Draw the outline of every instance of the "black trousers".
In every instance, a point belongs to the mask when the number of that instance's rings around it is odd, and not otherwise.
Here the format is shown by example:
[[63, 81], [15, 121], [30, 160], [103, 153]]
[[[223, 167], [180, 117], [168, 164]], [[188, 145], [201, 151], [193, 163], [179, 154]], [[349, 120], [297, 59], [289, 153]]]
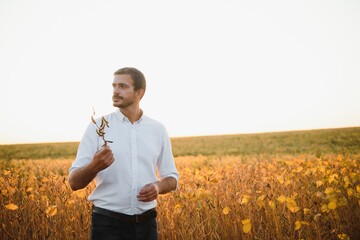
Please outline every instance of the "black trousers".
[[[93, 210], [92, 216], [91, 237], [92, 240], [157, 240], [158, 236], [156, 214], [151, 214], [151, 216], [143, 218], [141, 215], [138, 219], [132, 216], [124, 215], [117, 216], [116, 213], [110, 212], [108, 210], [105, 210], [105, 214], [101, 211], [97, 211]], [[106, 215], [106, 211], [113, 214], [107, 214]]]

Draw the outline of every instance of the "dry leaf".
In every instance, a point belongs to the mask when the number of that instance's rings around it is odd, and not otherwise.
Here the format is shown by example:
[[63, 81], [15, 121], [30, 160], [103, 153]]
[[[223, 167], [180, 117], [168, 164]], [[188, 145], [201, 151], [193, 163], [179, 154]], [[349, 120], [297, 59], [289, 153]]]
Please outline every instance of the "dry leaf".
[[288, 199], [283, 195], [282, 195], [278, 197], [277, 200], [282, 203], [286, 201]]
[[49, 206], [46, 211], [46, 215], [50, 217], [54, 216], [54, 214], [55, 216], [57, 212], [57, 208], [56, 205], [52, 205], [54, 206]]
[[4, 206], [8, 209], [11, 210], [17, 210], [18, 208], [18, 206], [12, 203], [9, 204]]
[[327, 204], [327, 208], [332, 210], [336, 209], [337, 206], [336, 201], [330, 201], [328, 205]]
[[229, 214], [229, 213], [231, 209], [229, 207], [225, 207], [222, 212], [225, 216], [226, 215]]
[[243, 225], [243, 232], [245, 233], [249, 233], [251, 229], [252, 225], [251, 226], [251, 221], [250, 219], [246, 219], [241, 221]]

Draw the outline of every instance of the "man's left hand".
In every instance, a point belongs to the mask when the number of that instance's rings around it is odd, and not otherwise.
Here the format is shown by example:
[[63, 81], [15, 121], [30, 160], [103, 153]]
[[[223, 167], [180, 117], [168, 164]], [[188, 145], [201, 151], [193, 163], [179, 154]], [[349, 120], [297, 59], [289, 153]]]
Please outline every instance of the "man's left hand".
[[158, 187], [157, 183], [151, 183], [146, 185], [140, 190], [140, 191], [137, 196], [138, 200], [144, 202], [149, 202], [154, 200], [158, 197], [159, 191], [159, 185]]

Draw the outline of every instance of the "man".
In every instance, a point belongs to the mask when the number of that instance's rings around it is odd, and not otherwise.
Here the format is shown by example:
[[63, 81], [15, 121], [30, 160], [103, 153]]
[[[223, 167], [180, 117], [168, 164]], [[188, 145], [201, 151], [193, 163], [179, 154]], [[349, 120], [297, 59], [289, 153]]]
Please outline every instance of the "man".
[[[146, 91], [146, 83], [144, 75], [138, 70], [134, 68], [121, 68], [114, 73], [113, 88], [113, 106], [120, 109], [104, 117], [108, 126], [99, 127], [101, 119], [97, 119], [97, 124], [91, 122], [85, 132], [79, 146], [76, 158], [69, 171], [69, 183], [73, 191], [86, 187], [94, 178], [97, 186], [88, 198], [93, 204], [91, 239], [158, 239], [156, 216], [156, 200], [159, 194], [163, 194], [173, 191], [177, 188], [178, 174], [172, 153], [170, 140], [166, 130], [162, 124], [144, 115], [139, 103]], [[160, 179], [156, 176], [157, 171]]]

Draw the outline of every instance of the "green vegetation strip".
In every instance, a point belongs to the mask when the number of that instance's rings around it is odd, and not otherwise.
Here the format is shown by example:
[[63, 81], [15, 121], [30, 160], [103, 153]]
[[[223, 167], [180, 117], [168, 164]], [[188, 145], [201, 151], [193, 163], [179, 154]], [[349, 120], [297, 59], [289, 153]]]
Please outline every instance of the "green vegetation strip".
[[[250, 134], [243, 134], [208, 136], [191, 137], [171, 138], [174, 156], [219, 155], [254, 155], [267, 154], [271, 155], [284, 154], [313, 154], [317, 156], [324, 154], [360, 154], [360, 127], [352, 128], [326, 129], [318, 130], [298, 131]], [[62, 158], [74, 158], [79, 142], [69, 142], [67, 143], [53, 143], [31, 144], [0, 145], [0, 160], [23, 159], [38, 159], [51, 158], [55, 159]]]

